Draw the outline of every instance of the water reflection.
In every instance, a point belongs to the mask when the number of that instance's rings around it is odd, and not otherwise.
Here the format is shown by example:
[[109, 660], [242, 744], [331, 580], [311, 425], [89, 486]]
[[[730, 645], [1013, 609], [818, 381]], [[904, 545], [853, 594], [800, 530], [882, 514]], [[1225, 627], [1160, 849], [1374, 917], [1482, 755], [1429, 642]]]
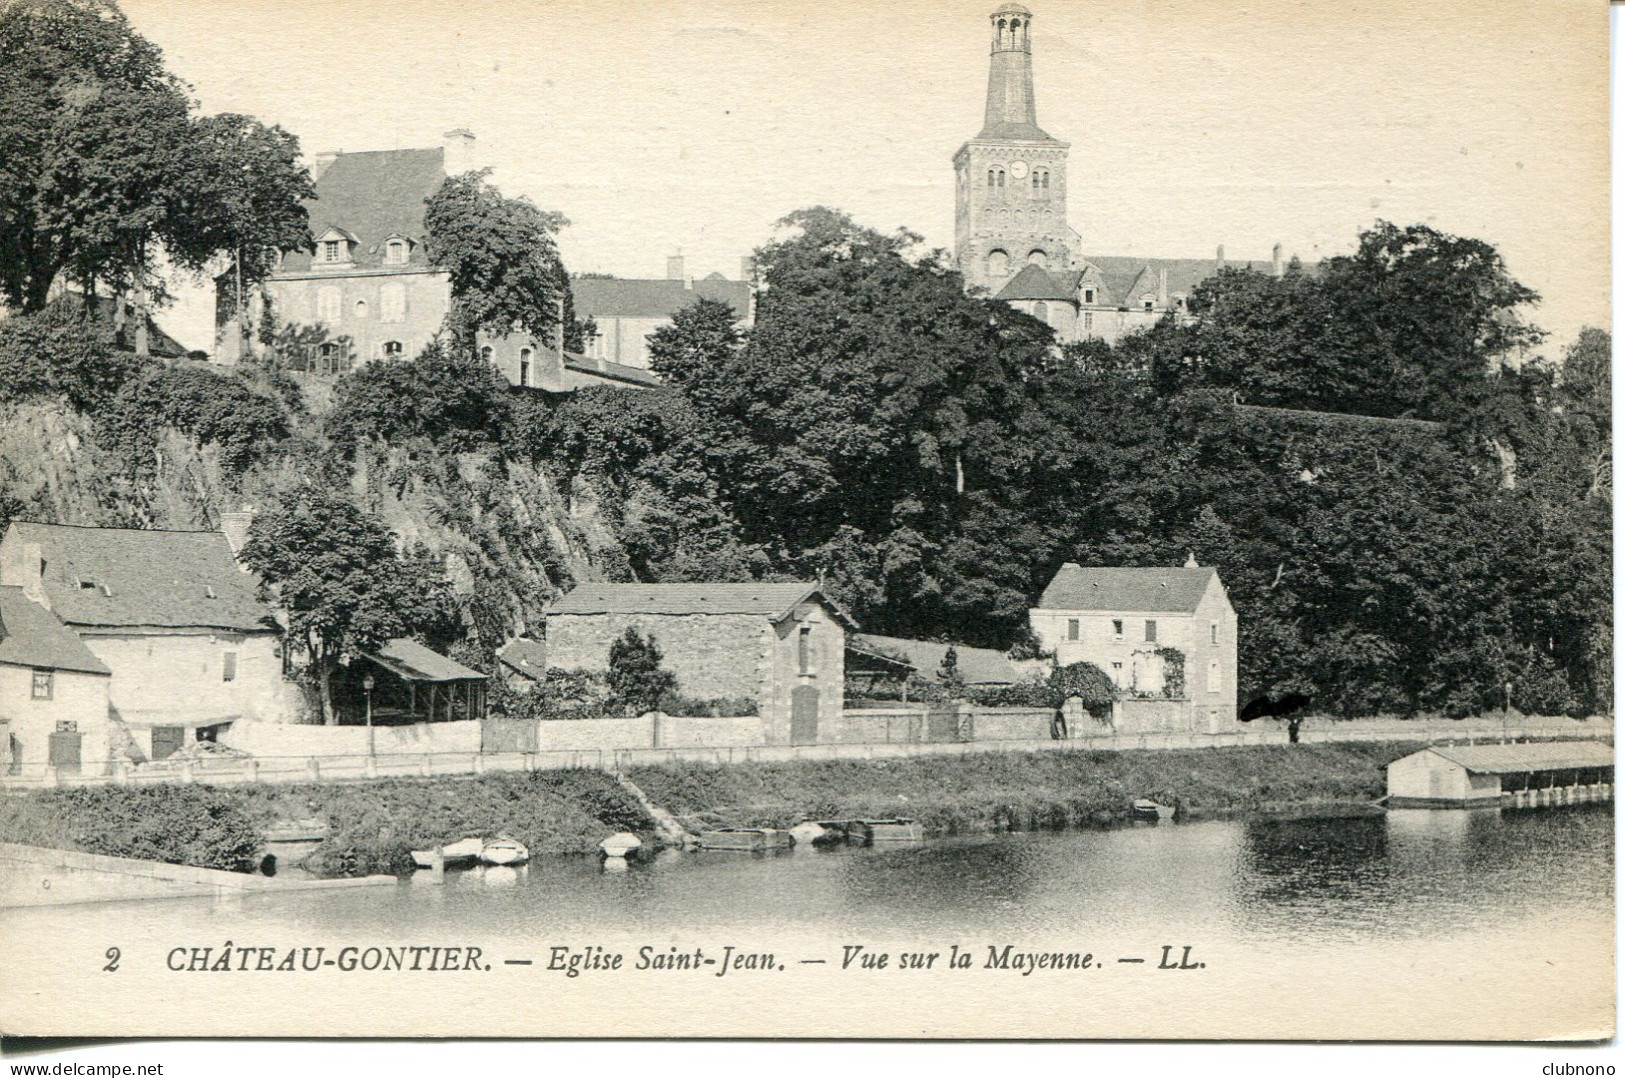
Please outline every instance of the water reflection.
[[789, 924], [833, 938], [984, 940], [1078, 937], [1113, 940], [1218, 939], [1240, 943], [1354, 945], [1373, 939], [1442, 938], [1519, 923], [1606, 923], [1612, 909], [1612, 816], [1607, 805], [1545, 811], [1397, 811], [1371, 817], [1214, 822], [1102, 832], [988, 836], [928, 842], [917, 847], [838, 848], [771, 855], [665, 852], [640, 863], [605, 861], [595, 856], [538, 858], [526, 866], [448, 873], [442, 886], [418, 878], [401, 887], [162, 902], [140, 906], [85, 906], [0, 912], [0, 932], [91, 932], [127, 923], [134, 907], [153, 932], [186, 935], [209, 923], [227, 932], [344, 938], [385, 934], [543, 942], [613, 931], [646, 932], [651, 940], [771, 938]]

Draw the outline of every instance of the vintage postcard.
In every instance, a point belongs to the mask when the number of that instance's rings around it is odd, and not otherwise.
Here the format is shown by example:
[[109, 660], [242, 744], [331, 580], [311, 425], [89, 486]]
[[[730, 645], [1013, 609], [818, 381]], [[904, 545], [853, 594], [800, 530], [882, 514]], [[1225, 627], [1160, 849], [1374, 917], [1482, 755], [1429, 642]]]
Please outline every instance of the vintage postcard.
[[485, 0], [324, 5], [285, 0], [0, 0], [0, 1033], [10, 1036], [1600, 1041], [1616, 1030], [1607, 6], [1583, 0], [1357, 4], [927, 0], [848, 2]]

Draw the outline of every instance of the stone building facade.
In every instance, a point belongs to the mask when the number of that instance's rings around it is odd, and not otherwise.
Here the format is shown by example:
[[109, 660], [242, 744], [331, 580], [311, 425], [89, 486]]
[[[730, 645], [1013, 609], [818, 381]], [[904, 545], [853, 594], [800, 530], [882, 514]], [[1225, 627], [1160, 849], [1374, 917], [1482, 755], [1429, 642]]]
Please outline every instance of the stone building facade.
[[[322, 327], [327, 338], [295, 363], [316, 373], [337, 374], [371, 362], [413, 359], [442, 330], [451, 302], [450, 276], [431, 260], [424, 221], [427, 201], [448, 177], [475, 169], [475, 136], [459, 128], [446, 133], [442, 147], [317, 154], [313, 170], [317, 197], [307, 204], [314, 241], [312, 249], [280, 252], [275, 272], [245, 299], [249, 327], [258, 330], [267, 305], [278, 326]], [[480, 351], [513, 385], [562, 392], [597, 383], [644, 388], [657, 383], [643, 372], [565, 352], [561, 324], [545, 340], [523, 333], [481, 336]], [[236, 284], [229, 272], [217, 278], [216, 361], [233, 364], [241, 360], [244, 340], [235, 309]]]
[[1167, 317], [1186, 318], [1189, 299], [1201, 281], [1226, 266], [1283, 273], [1279, 245], [1269, 263], [1227, 262], [1221, 246], [1213, 259], [1160, 259], [1131, 256], [1087, 255], [1080, 235], [1068, 224], [1068, 143], [1050, 135], [1037, 125], [1033, 70], [1032, 11], [1009, 2], [991, 13], [990, 63], [983, 127], [953, 155], [956, 199], [956, 261], [967, 288], [1001, 299], [1052, 326], [1059, 341], [1099, 339], [1111, 342]]
[[0, 585], [0, 772], [34, 776], [49, 765], [67, 773], [104, 774], [113, 752], [109, 731], [109, 668], [45, 607], [27, 597], [20, 587]]
[[585, 344], [585, 356], [643, 370], [649, 368], [648, 338], [655, 331], [670, 324], [677, 311], [703, 299], [726, 303], [733, 309], [742, 328], [748, 329], [754, 322], [754, 271], [749, 258], [742, 260], [740, 280], [730, 280], [715, 272], [698, 280], [686, 274], [682, 255], [667, 258], [667, 276], [663, 279], [628, 279], [608, 277], [576, 277], [570, 282], [576, 318], [593, 320], [596, 332]]
[[1083, 567], [1073, 562], [1062, 565], [1029, 615], [1030, 625], [1044, 649], [1053, 651], [1059, 666], [1088, 661], [1111, 677], [1120, 698], [1113, 717], [1119, 732], [1225, 733], [1237, 729], [1237, 618], [1217, 571], [1190, 561], [1184, 568]]
[[270, 609], [257, 598], [255, 579], [238, 566], [225, 533], [93, 528], [12, 521], [0, 542], [0, 584], [17, 587], [30, 599], [52, 612], [111, 673], [108, 695], [115, 727], [128, 733], [138, 757], [158, 758], [236, 721], [291, 721], [296, 715], [295, 697], [282, 675], [282, 630]]
[[768, 744], [813, 744], [836, 728], [843, 706], [846, 632], [856, 625], [814, 585], [803, 583], [753, 584], [583, 584], [556, 602], [548, 611], [546, 625], [547, 662], [551, 669], [607, 670], [610, 646], [630, 628], [653, 638], [663, 654], [663, 666], [677, 676], [679, 693], [700, 698], [745, 697], [756, 700]]

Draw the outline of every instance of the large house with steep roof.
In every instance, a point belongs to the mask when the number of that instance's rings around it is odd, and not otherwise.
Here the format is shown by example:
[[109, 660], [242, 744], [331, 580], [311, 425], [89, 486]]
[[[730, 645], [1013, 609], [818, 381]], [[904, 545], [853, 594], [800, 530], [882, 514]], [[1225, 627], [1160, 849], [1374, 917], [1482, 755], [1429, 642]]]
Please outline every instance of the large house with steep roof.
[[811, 744], [838, 727], [843, 707], [846, 633], [858, 626], [812, 582], [785, 583], [582, 584], [552, 604], [546, 618], [546, 663], [550, 669], [606, 671], [610, 646], [630, 628], [652, 639], [663, 655], [663, 666], [678, 677], [678, 693], [702, 699], [748, 698], [756, 702], [768, 744]]
[[1085, 567], [1071, 561], [1060, 568], [1028, 615], [1031, 628], [1044, 649], [1054, 652], [1057, 664], [1091, 663], [1110, 677], [1121, 699], [1113, 714], [1117, 732], [1225, 733], [1237, 729], [1237, 618], [1216, 569], [1197, 566], [1193, 558], [1182, 568]]
[[256, 578], [238, 566], [226, 536], [220, 532], [100, 528], [13, 521], [0, 539], [0, 585], [15, 587], [66, 626], [110, 673], [108, 693], [115, 733], [127, 733], [131, 754], [137, 759], [163, 758], [193, 740], [213, 738], [224, 724], [239, 721], [289, 721], [297, 711], [296, 689], [283, 679], [283, 633], [270, 608], [258, 598]]
[[1032, 60], [1032, 12], [1020, 4], [1006, 3], [991, 13], [991, 54], [983, 128], [953, 155], [956, 184], [956, 261], [967, 287], [1006, 302], [1051, 325], [1060, 341], [1102, 339], [1110, 342], [1170, 315], [1182, 318], [1198, 283], [1227, 266], [1283, 273], [1279, 245], [1269, 263], [1226, 262], [1222, 246], [1214, 259], [1162, 259], [1084, 254], [1083, 240], [1067, 221], [1067, 172], [1069, 145], [1037, 125]]
[[109, 669], [50, 610], [28, 597], [20, 586], [0, 586], [0, 773], [31, 776], [52, 765], [62, 772], [104, 773], [113, 751], [109, 732]]
[[596, 276], [574, 278], [570, 281], [575, 314], [580, 319], [592, 318], [596, 332], [586, 343], [585, 356], [645, 370], [649, 367], [648, 338], [653, 332], [671, 323], [676, 312], [703, 299], [729, 304], [744, 329], [753, 324], [753, 272], [748, 258], [742, 264], [742, 280], [730, 280], [716, 272], [698, 280], [685, 274], [683, 256], [675, 255], [667, 258], [667, 276], [662, 279], [630, 279]]
[[[315, 244], [309, 249], [280, 252], [275, 270], [245, 304], [249, 326], [257, 333], [267, 306], [277, 326], [321, 327], [326, 337], [295, 362], [297, 367], [321, 373], [339, 373], [375, 361], [412, 359], [441, 331], [451, 303], [450, 277], [430, 256], [425, 225], [426, 202], [447, 178], [474, 169], [474, 134], [462, 129], [446, 133], [442, 147], [317, 154], [314, 169], [316, 197], [306, 204]], [[513, 385], [565, 392], [597, 384], [644, 388], [658, 383], [644, 371], [564, 351], [562, 324], [545, 341], [519, 331], [505, 336], [481, 335], [479, 350]], [[228, 273], [217, 279], [216, 360], [234, 364], [241, 358], [244, 336], [234, 310], [235, 285]]]

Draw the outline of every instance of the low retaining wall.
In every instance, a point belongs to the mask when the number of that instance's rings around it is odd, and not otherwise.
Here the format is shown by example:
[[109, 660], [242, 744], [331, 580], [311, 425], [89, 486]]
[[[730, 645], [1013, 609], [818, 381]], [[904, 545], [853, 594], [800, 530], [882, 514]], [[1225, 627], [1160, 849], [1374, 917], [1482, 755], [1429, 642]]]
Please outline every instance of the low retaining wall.
[[536, 746], [539, 753], [570, 750], [587, 750], [646, 749], [654, 746], [654, 722], [651, 715], [637, 718], [611, 719], [552, 720], [537, 722]]
[[240, 721], [232, 724], [221, 736], [222, 743], [261, 758], [305, 757], [312, 758], [366, 756], [373, 745], [378, 756], [431, 753], [476, 753], [482, 749], [481, 724], [477, 720], [390, 726], [342, 726], [284, 724]]
[[162, 898], [210, 897], [225, 893], [294, 891], [362, 886], [394, 886], [397, 882], [393, 876], [374, 876], [357, 879], [282, 881], [262, 876], [0, 842], [0, 907], [55, 905]]
[[651, 748], [733, 747], [760, 745], [765, 742], [765, 730], [762, 718], [758, 716], [715, 718], [658, 715], [654, 724], [654, 739]]

